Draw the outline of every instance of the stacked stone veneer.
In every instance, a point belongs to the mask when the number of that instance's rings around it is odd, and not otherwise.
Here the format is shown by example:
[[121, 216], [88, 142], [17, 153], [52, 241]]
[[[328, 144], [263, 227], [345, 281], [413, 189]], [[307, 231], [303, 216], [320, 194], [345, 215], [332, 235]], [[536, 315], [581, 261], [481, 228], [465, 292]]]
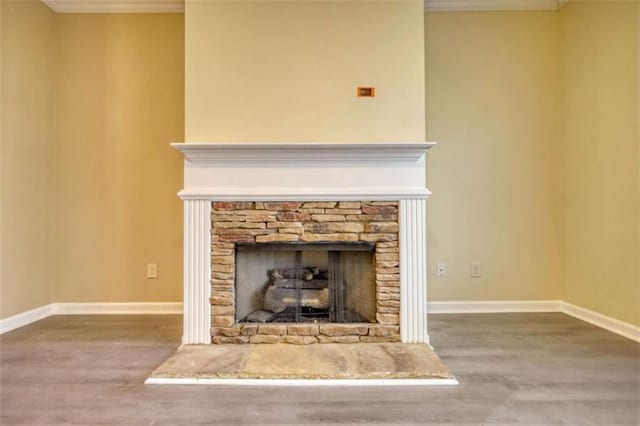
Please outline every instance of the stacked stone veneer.
[[[398, 230], [398, 203], [391, 201], [346, 201], [342, 202], [212, 202], [212, 330], [212, 343], [291, 343], [296, 344], [377, 342], [400, 341], [399, 326], [400, 292]], [[376, 293], [377, 323], [341, 324], [243, 323], [235, 324], [235, 243], [295, 242], [360, 242], [375, 242]]]

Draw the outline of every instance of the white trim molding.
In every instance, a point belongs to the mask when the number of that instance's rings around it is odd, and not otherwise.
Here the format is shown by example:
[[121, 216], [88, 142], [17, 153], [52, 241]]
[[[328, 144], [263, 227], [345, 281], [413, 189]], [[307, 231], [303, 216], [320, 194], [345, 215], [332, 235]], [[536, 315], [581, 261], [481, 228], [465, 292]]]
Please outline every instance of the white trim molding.
[[53, 315], [55, 304], [49, 304], [20, 313], [0, 320], [0, 335], [35, 322]]
[[400, 330], [402, 343], [429, 343], [427, 323], [427, 267], [426, 200], [422, 199], [400, 200], [399, 207], [399, 219], [400, 285]]
[[[185, 0], [96, 0], [92, 1], [86, 0], [42, 0], [50, 9], [57, 13], [185, 13]], [[557, 10], [566, 4], [569, 0], [424, 0], [424, 11], [483, 11], [532, 10]]]
[[364, 187], [318, 187], [310, 188], [276, 187], [267, 188], [261, 187], [233, 187], [216, 189], [204, 187], [200, 188], [190, 187], [179, 192], [178, 196], [184, 200], [195, 200], [204, 199], [212, 201], [226, 201], [230, 200], [239, 201], [325, 201], [329, 199], [333, 201], [363, 200], [372, 201], [397, 201], [408, 198], [427, 199], [432, 193], [425, 187], [409, 187], [405, 188], [389, 187], [368, 188]]
[[640, 327], [621, 321], [593, 311], [567, 302], [563, 302], [562, 307], [562, 312], [566, 314], [596, 326], [628, 338], [635, 341], [640, 342]]
[[211, 304], [210, 300], [211, 294], [211, 202], [206, 200], [184, 200], [184, 292], [183, 344], [211, 344]]
[[143, 302], [141, 303], [53, 303], [46, 305], [0, 320], [0, 334], [2, 334], [46, 318], [53, 315], [79, 315], [110, 314], [182, 314], [182, 302]]
[[562, 7], [569, 0], [424, 0], [425, 11], [516, 11], [539, 10], [556, 10]]
[[57, 13], [184, 13], [185, 4], [183, 0], [95, 0], [91, 1], [87, 0], [42, 0], [50, 9]]
[[183, 314], [183, 304], [180, 302], [136, 302], [128, 303], [54, 303], [53, 315], [88, 315], [107, 314], [111, 315], [126, 314]]

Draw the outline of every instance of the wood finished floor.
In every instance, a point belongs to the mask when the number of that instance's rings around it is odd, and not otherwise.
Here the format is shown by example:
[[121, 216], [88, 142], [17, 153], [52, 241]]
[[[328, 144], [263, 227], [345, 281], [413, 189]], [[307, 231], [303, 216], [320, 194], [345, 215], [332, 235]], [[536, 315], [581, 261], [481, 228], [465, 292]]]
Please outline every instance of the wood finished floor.
[[640, 345], [631, 341], [562, 314], [476, 314], [472, 315], [430, 315], [430, 335], [436, 351], [461, 383], [458, 387], [398, 387], [288, 388], [143, 385], [144, 379], [175, 350], [181, 340], [180, 316], [55, 316], [0, 336], [1, 367], [0, 374], [1, 424], [109, 424], [182, 424], [334, 424], [343, 423], [386, 424], [589, 424], [607, 425], [640, 424]]

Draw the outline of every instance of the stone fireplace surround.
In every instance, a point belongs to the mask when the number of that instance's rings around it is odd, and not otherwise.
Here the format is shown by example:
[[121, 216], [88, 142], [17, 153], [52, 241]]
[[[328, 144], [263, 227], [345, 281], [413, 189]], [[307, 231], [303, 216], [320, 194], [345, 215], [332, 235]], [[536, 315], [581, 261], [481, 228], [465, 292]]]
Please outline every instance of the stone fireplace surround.
[[[185, 188], [178, 194], [184, 201], [184, 323], [183, 344], [287, 342], [291, 343], [391, 341], [410, 343], [428, 343], [426, 273], [426, 200], [430, 193], [425, 185], [425, 153], [434, 143], [422, 142], [390, 142], [386, 143], [325, 143], [268, 144], [264, 143], [211, 144], [191, 143], [172, 145], [185, 155]], [[234, 324], [233, 297], [233, 248], [236, 241], [250, 239], [255, 242], [294, 240], [302, 241], [365, 241], [375, 243], [377, 322], [362, 324]], [[244, 218], [262, 209], [272, 214], [258, 228], [245, 228], [222, 217], [228, 215]], [[285, 228], [282, 222], [294, 223]], [[311, 214], [312, 209], [325, 211]]]
[[[300, 344], [323, 343], [400, 342], [399, 324], [400, 302], [399, 250], [398, 243], [398, 201], [388, 201], [234, 202], [212, 203], [212, 295], [211, 299], [212, 319], [212, 343], [287, 343]], [[343, 243], [348, 242], [366, 242], [375, 244], [374, 258], [376, 294], [376, 323], [278, 324], [235, 323], [235, 243], [271, 243], [275, 242]]]

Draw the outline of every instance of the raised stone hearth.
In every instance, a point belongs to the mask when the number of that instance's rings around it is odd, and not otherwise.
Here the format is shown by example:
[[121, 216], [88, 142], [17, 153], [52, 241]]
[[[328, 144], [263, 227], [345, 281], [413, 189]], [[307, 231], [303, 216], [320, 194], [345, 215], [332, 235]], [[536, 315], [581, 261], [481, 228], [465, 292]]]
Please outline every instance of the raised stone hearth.
[[184, 201], [184, 344], [239, 343], [289, 343], [293, 344], [383, 342], [427, 343], [426, 200], [430, 193], [425, 184], [425, 153], [434, 144], [425, 142], [391, 142], [387, 143], [308, 143], [286, 144], [252, 143], [222, 144], [174, 144], [184, 155], [184, 188], [179, 194]]
[[[152, 373], [146, 383], [223, 383], [233, 384], [235, 379], [279, 379], [313, 380], [322, 379], [351, 379], [358, 380], [357, 385], [368, 384], [445, 384], [452, 385], [458, 383], [447, 368], [429, 346], [425, 345], [394, 343], [380, 343], [363, 345], [346, 345], [334, 344], [303, 346], [296, 346], [279, 344], [271, 345], [187, 345], [182, 347]], [[393, 379], [385, 382], [370, 380]], [[410, 378], [411, 382], [401, 380]]]

